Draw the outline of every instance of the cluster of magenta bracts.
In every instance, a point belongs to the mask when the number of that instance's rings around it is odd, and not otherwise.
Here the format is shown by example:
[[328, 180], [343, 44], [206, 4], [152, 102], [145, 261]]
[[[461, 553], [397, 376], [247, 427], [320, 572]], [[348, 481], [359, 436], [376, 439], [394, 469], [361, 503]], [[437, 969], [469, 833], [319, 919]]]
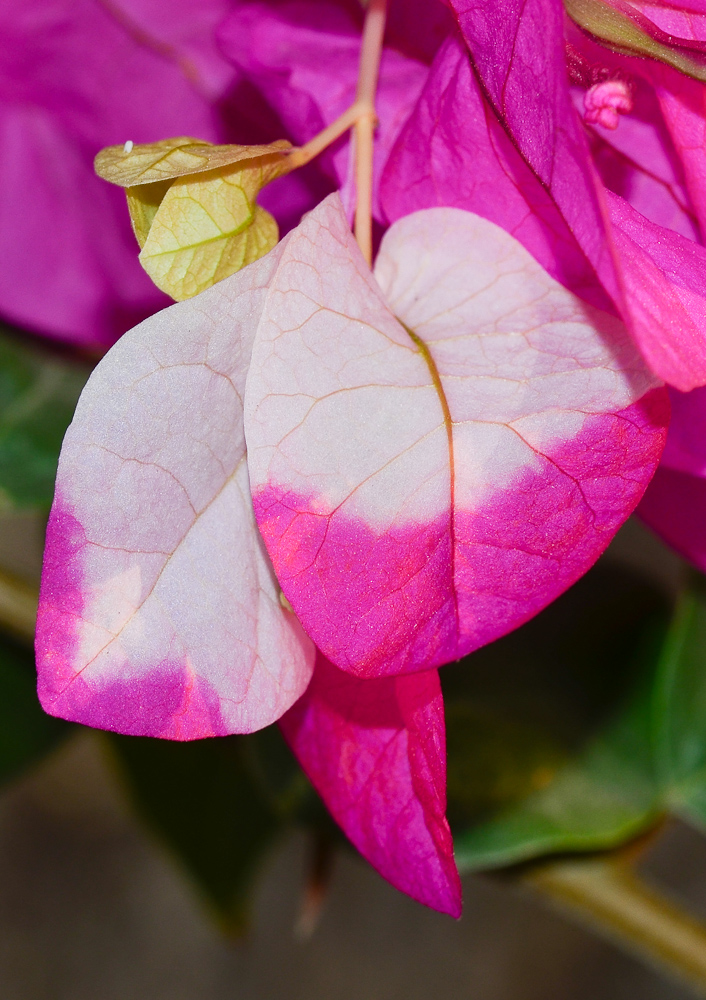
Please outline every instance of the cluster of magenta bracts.
[[[85, 391], [65, 443], [49, 529], [37, 645], [41, 701], [54, 714], [122, 732], [183, 739], [250, 731], [277, 719], [308, 775], [353, 843], [392, 883], [428, 905], [458, 915], [460, 891], [445, 812], [444, 720], [437, 668], [526, 622], [589, 568], [633, 509], [698, 567], [706, 564], [706, 266], [706, 117], [703, 84], [659, 62], [610, 52], [567, 20], [560, 0], [392, 0], [378, 94], [374, 211], [383, 238], [371, 275], [347, 227], [354, 194], [349, 143], [343, 140], [311, 167], [275, 182], [260, 197], [287, 235], [271, 254], [189, 302], [174, 306], [127, 333], [101, 363]], [[15, 152], [0, 190], [6, 222], [0, 271], [0, 311], [17, 324], [84, 345], [110, 345], [128, 325], [166, 304], [140, 271], [120, 195], [91, 176], [92, 157], [102, 145], [190, 134], [211, 141], [308, 140], [353, 103], [363, 14], [355, 0], [241, 3], [165, 3], [158, 13], [134, 0], [117, 20], [97, 4], [13, 0], [0, 15], [2, 27], [22, 38], [41, 12], [46, 31], [4, 52], [2, 69], [16, 98], [0, 110]], [[691, 0], [689, 12], [650, 5], [650, 17], [665, 37], [706, 40], [706, 2]]]

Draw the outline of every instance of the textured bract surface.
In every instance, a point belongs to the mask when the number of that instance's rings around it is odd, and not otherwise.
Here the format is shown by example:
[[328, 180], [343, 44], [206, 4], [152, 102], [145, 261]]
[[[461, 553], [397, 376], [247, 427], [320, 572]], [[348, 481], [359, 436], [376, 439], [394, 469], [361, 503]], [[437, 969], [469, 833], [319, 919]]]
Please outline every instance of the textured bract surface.
[[215, 145], [187, 137], [180, 137], [126, 149], [123, 145], [104, 148], [97, 156], [94, 165], [97, 174], [105, 180], [126, 188], [165, 181], [180, 177], [215, 170], [267, 156], [282, 154], [291, 148], [291, 143], [283, 140], [264, 145]]
[[43, 699], [52, 712], [110, 728], [184, 737], [256, 728], [278, 717], [305, 688], [313, 653], [291, 615], [284, 611], [251, 514], [248, 474], [258, 523], [280, 585], [310, 637], [336, 666], [362, 677], [412, 672], [453, 660], [524, 622], [586, 571], [636, 504], [660, 457], [667, 396], [644, 366], [620, 322], [582, 302], [548, 276], [521, 246], [498, 226], [458, 209], [432, 209], [400, 219], [384, 238], [373, 277], [355, 245], [338, 196], [331, 196], [266, 258], [177, 310], [168, 310], [129, 334], [98, 368], [82, 398], [64, 447], [49, 535], [38, 641]]
[[361, 680], [338, 670], [319, 654], [314, 676], [306, 693], [279, 723], [304, 769], [334, 817], [358, 850], [389, 882], [418, 901], [454, 916], [461, 915], [461, 887], [453, 855], [452, 838], [446, 818], [446, 764], [443, 702], [437, 670], [402, 677]]
[[278, 587], [253, 521], [242, 429], [242, 397], [254, 328], [277, 257], [276, 253], [205, 293], [194, 303], [183, 303], [155, 316], [126, 335], [98, 367], [83, 394], [62, 451], [55, 500], [49, 524], [37, 640], [40, 696], [46, 711], [90, 725], [123, 732], [183, 739], [255, 730], [277, 719], [306, 689], [315, 652], [293, 616], [281, 607]]
[[683, 391], [706, 383], [706, 297], [703, 292], [706, 269], [706, 250], [665, 228], [654, 226], [614, 195], [606, 199], [591, 160], [583, 127], [570, 98], [566, 69], [564, 6], [557, 0], [509, 0], [502, 4], [486, 4], [471, 0], [450, 0], [487, 96], [519, 150], [548, 191], [605, 288], [614, 301], [649, 365], [661, 378]]
[[[140, 262], [157, 286], [179, 301], [192, 297], [258, 259], [274, 248], [279, 238], [277, 223], [269, 213], [256, 204], [256, 196], [262, 186], [277, 176], [283, 168], [281, 163], [254, 160], [252, 165], [230, 167], [201, 174], [182, 177], [174, 181], [164, 195], [154, 216], [139, 256]], [[128, 192], [128, 204], [133, 196], [140, 188], [130, 188]]]
[[400, 219], [385, 235], [372, 276], [360, 256], [337, 200], [331, 197], [292, 234], [272, 279], [255, 340], [245, 399], [245, 428], [255, 512], [281, 586], [309, 635], [334, 664], [363, 678], [409, 672], [448, 662], [507, 632], [532, 616], [585, 572], [638, 501], [659, 459], [667, 416], [666, 399], [618, 320], [583, 303], [551, 278], [512, 237], [493, 224], [457, 209], [432, 209]]

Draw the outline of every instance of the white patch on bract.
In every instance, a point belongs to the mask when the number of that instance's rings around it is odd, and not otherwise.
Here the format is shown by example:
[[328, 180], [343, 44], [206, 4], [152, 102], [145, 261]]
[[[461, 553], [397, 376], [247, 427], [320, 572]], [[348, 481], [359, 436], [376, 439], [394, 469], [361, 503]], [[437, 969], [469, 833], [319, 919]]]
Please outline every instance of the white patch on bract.
[[486, 492], [509, 486], [518, 473], [539, 465], [536, 453], [576, 438], [588, 416], [617, 412], [633, 404], [652, 388], [661, 384], [645, 365], [622, 322], [582, 301], [549, 276], [516, 240], [495, 224], [463, 210], [438, 208], [405, 217], [393, 225], [384, 238], [374, 271], [391, 310], [428, 345], [438, 368], [452, 417], [457, 475], [456, 498], [462, 506], [478, 505]]
[[245, 425], [254, 492], [266, 486], [293, 490], [324, 513], [337, 509], [382, 531], [391, 525], [433, 520], [449, 508], [448, 444], [441, 406], [427, 363], [395, 316], [428, 345], [441, 377], [453, 424], [457, 503], [474, 508], [495, 490], [507, 488], [526, 470], [541, 468], [537, 451], [574, 439], [588, 416], [622, 411], [659, 383], [646, 368], [620, 321], [587, 305], [554, 281], [513, 237], [486, 220], [459, 209], [429, 209], [397, 221], [384, 237], [375, 267], [376, 285], [360, 256], [336, 196], [332, 196], [293, 233], [273, 282], [256, 336], [246, 390]]
[[293, 616], [279, 604], [279, 588], [255, 524], [250, 495], [242, 421], [242, 396], [254, 330], [277, 256], [220, 283], [197, 300], [173, 306], [126, 334], [100, 364], [86, 386], [64, 444], [58, 476], [58, 493], [85, 530], [87, 543], [78, 554], [84, 601], [73, 664], [91, 687], [148, 675], [165, 662], [205, 680], [220, 700], [222, 719], [231, 732], [255, 730], [277, 719], [304, 691], [313, 670], [314, 648]]

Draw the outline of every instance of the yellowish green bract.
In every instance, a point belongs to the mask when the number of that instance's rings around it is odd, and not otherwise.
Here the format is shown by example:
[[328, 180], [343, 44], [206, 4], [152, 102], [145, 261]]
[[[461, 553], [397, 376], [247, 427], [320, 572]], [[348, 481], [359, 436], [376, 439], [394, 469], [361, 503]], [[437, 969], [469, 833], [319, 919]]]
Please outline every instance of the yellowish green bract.
[[275, 219], [255, 202], [261, 188], [290, 169], [289, 158], [290, 143], [283, 140], [266, 145], [240, 146], [236, 145], [214, 146], [187, 136], [144, 145], [107, 147], [98, 154], [94, 165], [100, 177], [125, 188], [132, 226], [141, 249], [139, 260], [156, 285], [176, 300], [188, 299], [268, 253], [280, 239]]

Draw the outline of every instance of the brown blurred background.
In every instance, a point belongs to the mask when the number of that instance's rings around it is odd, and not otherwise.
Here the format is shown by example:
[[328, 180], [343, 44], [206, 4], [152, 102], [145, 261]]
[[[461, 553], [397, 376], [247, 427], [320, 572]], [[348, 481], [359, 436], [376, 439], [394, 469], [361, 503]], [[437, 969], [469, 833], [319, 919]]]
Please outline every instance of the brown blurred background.
[[[246, 939], [236, 942], [224, 940], [189, 878], [132, 815], [99, 735], [85, 729], [0, 795], [0, 999], [5, 1000], [325, 1000], [595, 1000], [679, 1000], [690, 994], [557, 914], [529, 890], [491, 876], [465, 878], [465, 913], [458, 923], [420, 907], [388, 886], [365, 864], [346, 854], [337, 858], [326, 904], [312, 938], [301, 942], [294, 933], [307, 861], [305, 836], [293, 833], [273, 851], [259, 884], [252, 930]], [[646, 854], [642, 869], [706, 919], [706, 840], [675, 822]], [[605, 557], [631, 563], [676, 588], [680, 565], [640, 525], [629, 524]], [[38, 573], [42, 524], [27, 517], [0, 521], [0, 564], [30, 579]]]

